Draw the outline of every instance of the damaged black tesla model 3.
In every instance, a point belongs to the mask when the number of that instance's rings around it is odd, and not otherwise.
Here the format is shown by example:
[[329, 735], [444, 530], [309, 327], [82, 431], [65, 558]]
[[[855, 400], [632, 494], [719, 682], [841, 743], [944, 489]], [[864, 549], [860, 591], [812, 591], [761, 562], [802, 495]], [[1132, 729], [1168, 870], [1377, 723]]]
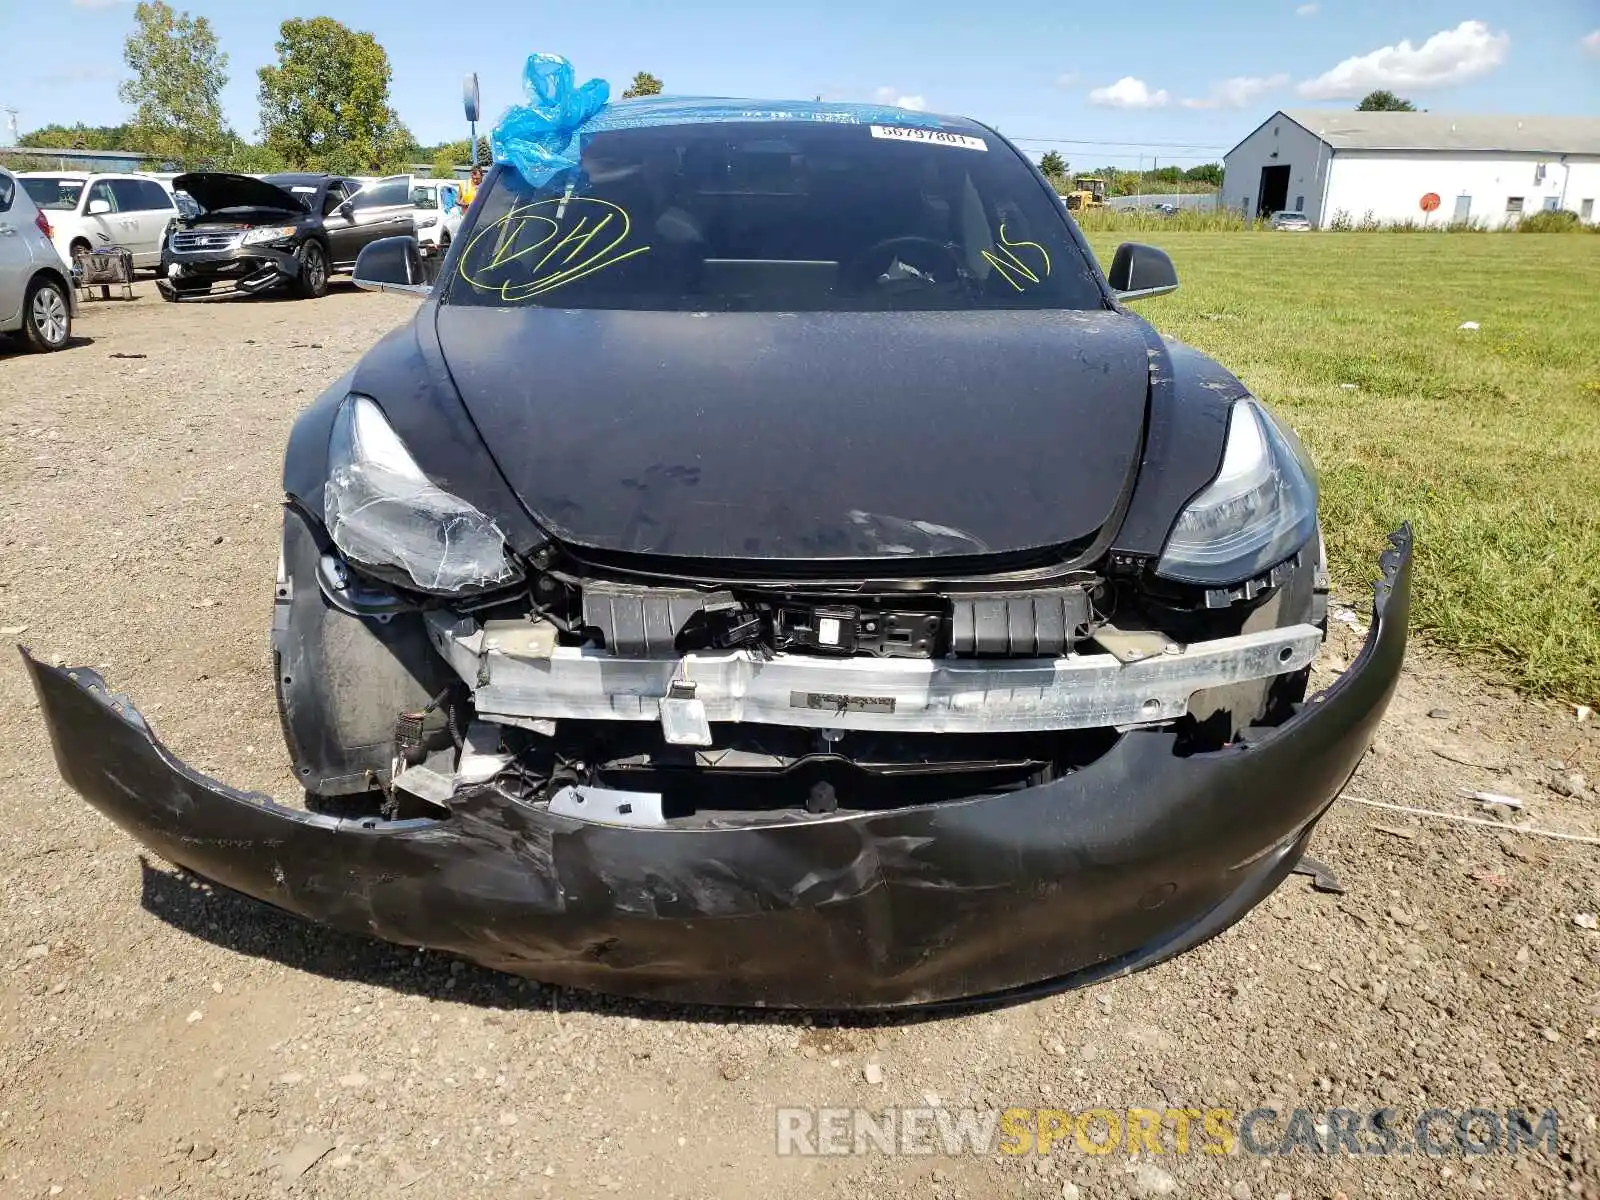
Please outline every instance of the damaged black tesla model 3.
[[582, 133], [582, 165], [538, 186], [497, 165], [430, 290], [407, 238], [373, 243], [356, 271], [366, 286], [426, 293], [414, 319], [387, 336], [297, 420], [286, 455], [284, 533], [272, 636], [284, 733], [309, 806], [291, 810], [204, 777], [171, 758], [134, 710], [91, 672], [31, 664], [62, 772], [74, 788], [164, 856], [222, 884], [307, 917], [558, 983], [675, 1000], [832, 1008], [920, 1005], [1084, 982], [1156, 963], [1224, 929], [1279, 884], [1367, 747], [1401, 670], [1409, 599], [1410, 531], [1382, 553], [1371, 634], [1360, 656], [1330, 689], [1307, 699], [1308, 670], [1325, 633], [1327, 586], [1312, 467], [1293, 433], [1218, 363], [1156, 332], [1125, 303], [1177, 285], [1161, 252], [1127, 244], [1105, 276], [1042, 176], [1004, 138], [974, 122], [824, 105], [754, 105], [728, 116], [683, 103], [613, 104]]

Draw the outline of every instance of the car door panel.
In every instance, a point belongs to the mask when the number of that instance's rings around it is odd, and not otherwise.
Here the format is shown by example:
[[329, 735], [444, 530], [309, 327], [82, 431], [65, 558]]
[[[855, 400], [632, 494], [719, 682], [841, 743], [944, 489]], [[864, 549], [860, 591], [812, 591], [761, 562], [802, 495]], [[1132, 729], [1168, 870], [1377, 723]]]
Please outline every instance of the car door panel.
[[399, 234], [415, 234], [415, 224], [410, 200], [411, 180], [409, 176], [393, 176], [379, 180], [358, 192], [352, 199], [355, 209], [355, 222], [357, 230], [357, 250], [375, 240]]
[[18, 324], [27, 283], [32, 274], [33, 260], [29, 237], [18, 223], [24, 219], [31, 219], [17, 198], [21, 188], [9, 174], [0, 171], [0, 329], [12, 329]]
[[149, 253], [143, 219], [143, 211], [148, 202], [140, 180], [119, 178], [111, 180], [111, 191], [116, 200], [117, 222], [121, 230], [118, 241], [130, 254], [135, 266], [149, 266]]
[[354, 223], [341, 207], [346, 201], [348, 196], [346, 182], [336, 181], [329, 185], [322, 201], [323, 227], [328, 239], [330, 256], [335, 265], [343, 266], [353, 262], [359, 249]]
[[[128, 232], [125, 216], [118, 212], [116, 200], [109, 180], [95, 180], [86, 191], [82, 209], [82, 228], [92, 249], [103, 249], [118, 245], [125, 245]], [[110, 207], [107, 212], [91, 213], [90, 208], [97, 202], [103, 202]]]
[[138, 233], [142, 257], [135, 255], [136, 266], [159, 268], [161, 248], [168, 227], [177, 214], [176, 206], [171, 197], [161, 185], [151, 180], [140, 181], [140, 190], [145, 201], [137, 214]]
[[118, 180], [113, 182], [113, 193], [117, 198], [118, 216], [121, 229], [120, 244], [129, 251], [136, 265], [147, 265], [148, 252], [143, 216], [147, 203], [142, 186], [142, 180]]

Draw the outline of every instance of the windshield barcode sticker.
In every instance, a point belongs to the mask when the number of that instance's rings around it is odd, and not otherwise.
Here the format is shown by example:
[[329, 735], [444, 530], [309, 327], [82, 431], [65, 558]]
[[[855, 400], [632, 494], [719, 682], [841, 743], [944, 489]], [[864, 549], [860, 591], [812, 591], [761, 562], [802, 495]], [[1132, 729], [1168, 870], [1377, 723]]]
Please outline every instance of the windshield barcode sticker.
[[875, 124], [870, 127], [872, 137], [881, 139], [911, 141], [987, 152], [987, 144], [982, 138], [952, 133], [942, 130], [914, 127], [884, 126]]

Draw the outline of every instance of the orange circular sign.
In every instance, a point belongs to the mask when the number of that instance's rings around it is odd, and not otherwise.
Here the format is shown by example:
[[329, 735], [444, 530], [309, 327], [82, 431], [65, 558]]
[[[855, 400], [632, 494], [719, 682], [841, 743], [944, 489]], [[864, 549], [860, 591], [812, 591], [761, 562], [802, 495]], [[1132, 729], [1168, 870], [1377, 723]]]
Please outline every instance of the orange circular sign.
[[1420, 203], [1421, 210], [1425, 213], [1430, 213], [1439, 209], [1441, 202], [1440, 196], [1436, 193], [1431, 192], [1422, 196]]

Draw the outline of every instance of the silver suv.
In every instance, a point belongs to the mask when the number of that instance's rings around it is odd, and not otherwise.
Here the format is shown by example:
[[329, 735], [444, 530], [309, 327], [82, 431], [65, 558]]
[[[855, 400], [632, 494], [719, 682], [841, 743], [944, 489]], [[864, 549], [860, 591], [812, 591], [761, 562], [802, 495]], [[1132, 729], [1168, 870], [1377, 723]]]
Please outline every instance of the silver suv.
[[47, 352], [67, 346], [76, 305], [67, 267], [51, 243], [51, 226], [14, 174], [0, 166], [0, 334], [14, 335], [29, 349]]

